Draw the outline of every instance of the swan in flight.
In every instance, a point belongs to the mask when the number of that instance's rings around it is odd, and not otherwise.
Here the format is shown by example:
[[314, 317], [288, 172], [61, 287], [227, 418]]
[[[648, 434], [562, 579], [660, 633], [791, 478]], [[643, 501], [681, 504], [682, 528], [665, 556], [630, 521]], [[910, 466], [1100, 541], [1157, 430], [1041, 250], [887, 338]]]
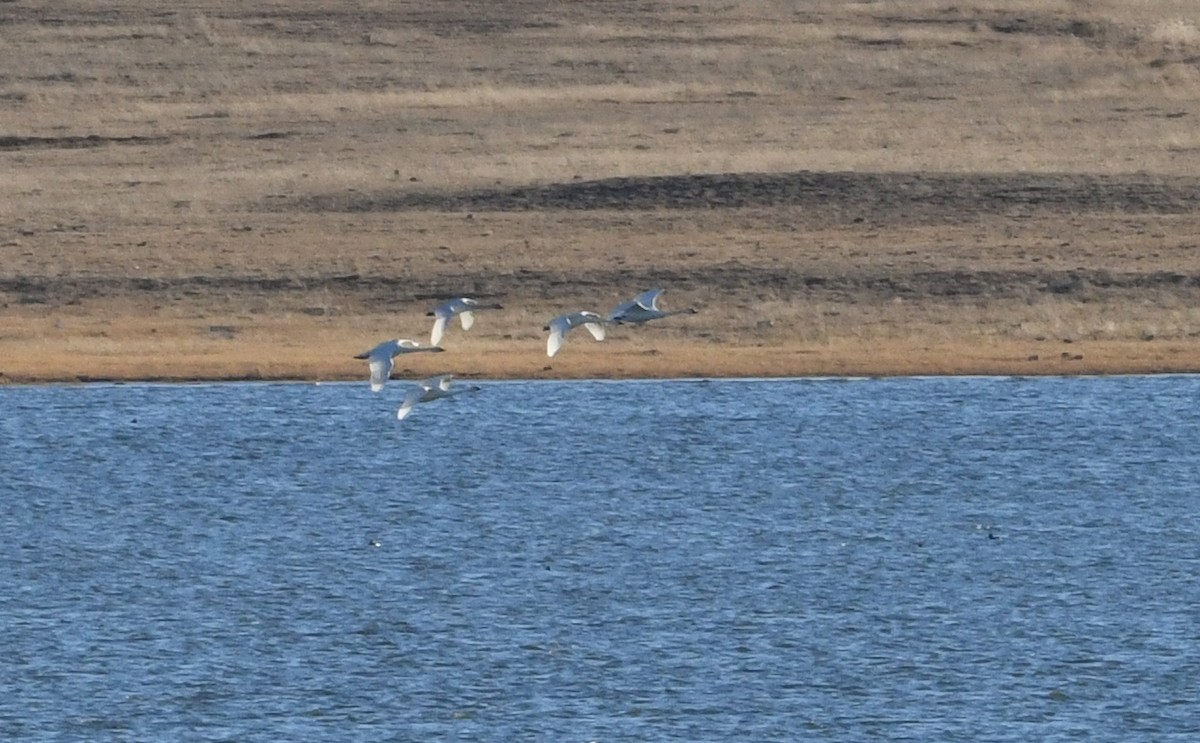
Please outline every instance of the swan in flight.
[[550, 332], [547, 343], [547, 355], [552, 358], [561, 348], [564, 342], [566, 334], [572, 329], [581, 325], [586, 328], [597, 341], [603, 341], [605, 337], [604, 319], [595, 312], [585, 311], [578, 311], [554, 318], [543, 329]]
[[436, 346], [440, 343], [449, 324], [455, 315], [459, 316], [463, 330], [468, 330], [473, 326], [475, 318], [474, 311], [485, 309], [503, 309], [502, 305], [495, 303], [483, 303], [471, 298], [461, 297], [445, 301], [426, 315], [436, 317], [431, 334], [431, 345]]
[[409, 390], [397, 411], [396, 417], [399, 421], [407, 417], [417, 403], [431, 402], [440, 399], [450, 397], [460, 394], [479, 391], [481, 388], [477, 386], [451, 388], [451, 381], [454, 375], [442, 375], [418, 382]]
[[400, 354], [418, 352], [443, 352], [442, 348], [435, 346], [422, 347], [419, 343], [408, 339], [394, 339], [379, 344], [370, 350], [353, 357], [357, 359], [365, 359], [369, 361], [371, 391], [379, 392], [390, 375], [394, 365], [394, 357]]
[[643, 293], [631, 300], [618, 305], [608, 316], [608, 322], [615, 324], [635, 324], [640, 325], [648, 321], [679, 314], [694, 314], [698, 311], [693, 308], [669, 311], [663, 311], [658, 306], [658, 299], [663, 290], [659, 288], [650, 290]]

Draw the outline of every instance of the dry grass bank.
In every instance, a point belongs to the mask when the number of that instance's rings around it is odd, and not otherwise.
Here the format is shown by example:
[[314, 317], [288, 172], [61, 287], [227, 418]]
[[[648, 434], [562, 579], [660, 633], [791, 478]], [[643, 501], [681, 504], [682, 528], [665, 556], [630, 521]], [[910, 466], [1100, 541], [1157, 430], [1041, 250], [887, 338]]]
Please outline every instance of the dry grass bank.
[[[1052, 0], [1048, 2], [659, 4], [455, 2], [334, 7], [318, 2], [193, 3], [185, 13], [136, 0], [111, 5], [10, 3], [0, 33], [0, 303], [0, 382], [100, 378], [354, 378], [361, 370], [349, 356], [388, 336], [428, 337], [424, 312], [438, 297], [466, 293], [502, 298], [507, 308], [448, 338], [450, 354], [411, 363], [410, 374], [444, 370], [483, 376], [642, 376], [946, 373], [1103, 373], [1200, 370], [1200, 260], [1198, 256], [1200, 13], [1183, 1]], [[601, 310], [653, 284], [666, 286], [665, 302], [702, 311], [637, 331], [619, 328], [605, 345], [577, 338], [548, 365], [539, 328], [549, 316], [580, 307]]]

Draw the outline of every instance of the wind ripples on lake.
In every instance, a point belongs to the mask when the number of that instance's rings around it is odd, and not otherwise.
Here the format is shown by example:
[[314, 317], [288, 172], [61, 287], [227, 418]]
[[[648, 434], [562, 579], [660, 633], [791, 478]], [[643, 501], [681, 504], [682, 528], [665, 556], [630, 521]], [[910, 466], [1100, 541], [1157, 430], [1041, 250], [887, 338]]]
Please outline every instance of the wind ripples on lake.
[[1196, 505], [1199, 380], [1190, 376], [1102, 379], [954, 379], [485, 383], [478, 393], [422, 405], [399, 423], [400, 382], [373, 396], [363, 384], [126, 385], [0, 389], [0, 559], [7, 658], [0, 668], [0, 736], [14, 740], [848, 740], [1193, 740], [1200, 731], [1194, 696], [1200, 672], [1200, 519]]

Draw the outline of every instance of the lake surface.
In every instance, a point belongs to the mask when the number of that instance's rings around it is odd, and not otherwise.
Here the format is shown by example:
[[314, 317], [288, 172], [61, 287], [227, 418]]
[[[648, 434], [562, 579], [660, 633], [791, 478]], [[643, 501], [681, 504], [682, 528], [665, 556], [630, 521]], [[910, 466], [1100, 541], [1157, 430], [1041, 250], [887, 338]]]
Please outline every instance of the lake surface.
[[582, 741], [863, 741], [1197, 740], [1200, 725], [1200, 377], [488, 383], [476, 394], [419, 405], [404, 422], [394, 420], [402, 383], [373, 396], [363, 384], [116, 385], [0, 388], [0, 625], [0, 738], [14, 740], [362, 741], [497, 740]]

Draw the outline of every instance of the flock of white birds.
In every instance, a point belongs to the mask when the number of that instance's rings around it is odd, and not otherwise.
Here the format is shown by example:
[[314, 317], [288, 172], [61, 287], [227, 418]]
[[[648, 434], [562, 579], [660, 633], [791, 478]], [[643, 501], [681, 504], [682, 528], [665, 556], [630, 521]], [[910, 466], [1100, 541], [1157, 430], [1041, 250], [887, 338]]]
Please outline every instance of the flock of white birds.
[[[409, 339], [391, 339], [353, 358], [368, 360], [371, 392], [380, 392], [390, 377], [397, 356], [408, 353], [445, 351], [439, 345], [454, 317], [458, 317], [464, 331], [469, 330], [475, 323], [475, 312], [488, 309], [502, 309], [501, 304], [481, 302], [472, 298], [460, 297], [446, 301], [427, 314], [435, 318], [428, 347]], [[606, 338], [606, 325], [638, 324], [679, 314], [695, 314], [694, 308], [664, 311], [657, 304], [663, 289], [651, 289], [614, 308], [606, 318], [593, 311], [576, 311], [552, 319], [543, 329], [549, 333], [547, 340], [547, 355], [552, 358], [560, 351], [569, 332], [576, 327], [585, 327], [597, 342]], [[405, 419], [417, 404], [477, 391], [479, 387], [451, 387], [452, 375], [442, 375], [415, 383], [410, 387], [397, 411], [397, 419]]]

